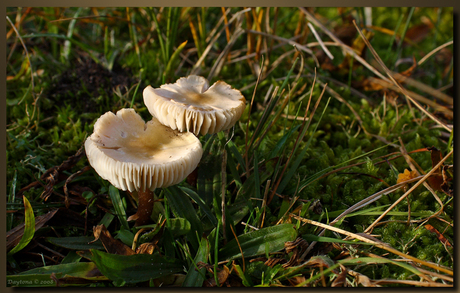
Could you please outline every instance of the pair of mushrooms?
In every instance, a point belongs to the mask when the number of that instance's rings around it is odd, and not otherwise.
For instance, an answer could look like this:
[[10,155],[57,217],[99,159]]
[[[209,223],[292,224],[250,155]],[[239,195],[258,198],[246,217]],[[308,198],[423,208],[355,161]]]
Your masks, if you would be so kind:
[[196,135],[212,134],[231,128],[242,115],[246,101],[242,93],[221,80],[209,87],[207,79],[194,75],[177,79],[176,84],[166,84],[154,89],[148,85],[143,92],[144,103],[153,117],[151,121],[146,122],[132,109],[121,109],[117,113],[107,112],[95,122],[93,134],[85,141],[85,149],[89,162],[99,175],[119,189],[130,192],[138,201],[138,211],[127,219],[136,221],[135,226],[148,224],[153,209],[154,203],[153,191],[157,188],[166,187],[180,183],[196,168],[202,156],[202,145]]

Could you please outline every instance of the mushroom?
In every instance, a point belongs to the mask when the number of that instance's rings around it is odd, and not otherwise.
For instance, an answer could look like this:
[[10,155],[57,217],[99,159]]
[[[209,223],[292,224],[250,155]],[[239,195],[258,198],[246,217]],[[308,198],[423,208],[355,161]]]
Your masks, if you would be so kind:
[[102,178],[106,180],[119,189],[132,192],[134,197],[138,197],[138,211],[127,220],[136,220],[136,226],[147,224],[153,211],[154,199],[154,189],[178,184],[184,179],[197,167],[202,155],[202,147],[198,138],[191,133],[182,133],[163,125],[155,118],[146,123],[133,109],[121,109],[117,113],[107,112],[96,121],[93,134],[85,141],[85,149],[90,164]]
[[210,87],[208,82],[204,77],[193,75],[179,79],[173,84],[166,84],[154,89],[150,86],[146,87],[143,92],[144,102],[150,113],[158,119],[163,124],[182,132],[187,131],[203,135],[208,133],[212,134],[224,130],[231,128],[241,116],[244,110],[246,100],[239,90],[233,88],[223,81],[218,81]]

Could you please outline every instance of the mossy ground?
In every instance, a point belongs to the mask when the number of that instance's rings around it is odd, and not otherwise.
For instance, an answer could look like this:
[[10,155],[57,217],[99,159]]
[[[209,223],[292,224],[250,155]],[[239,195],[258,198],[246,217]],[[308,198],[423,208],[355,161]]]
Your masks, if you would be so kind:
[[[17,27],[17,33],[7,22],[7,230],[25,222],[23,195],[27,198],[37,219],[58,208],[77,214],[77,219],[70,219],[61,214],[36,231],[30,243],[8,259],[8,276],[35,268],[87,261],[72,248],[51,244],[48,237],[91,237],[93,226],[103,223],[114,236],[130,247],[137,229],[123,222],[122,210],[128,216],[136,211],[135,203],[126,192],[111,193],[110,184],[88,169],[88,160],[82,155],[51,179],[42,176],[75,155],[90,134],[97,118],[106,112],[132,107],[147,121],[150,115],[143,103],[142,90],[148,85],[155,87],[192,73],[210,77],[210,84],[220,79],[241,90],[248,102],[246,110],[234,128],[225,133],[200,137],[206,152],[197,170],[177,189],[157,191],[166,209],[158,213],[167,219],[165,232],[156,230],[156,253],[182,261],[189,275],[194,260],[201,258],[213,268],[203,272],[203,280],[213,280],[218,274],[227,285],[293,286],[299,283],[311,286],[332,286],[340,274],[330,273],[325,278],[309,279],[347,257],[357,258],[376,255],[389,259],[398,257],[372,246],[318,242],[305,260],[322,255],[321,271],[314,264],[299,268],[297,278],[280,264],[270,267],[261,262],[238,259],[233,263],[217,263],[218,251],[233,239],[258,228],[295,223],[300,237],[318,233],[314,225],[301,226],[290,213],[327,224],[357,202],[397,183],[398,175],[411,167],[427,174],[434,165],[429,147],[435,147],[444,157],[452,150],[451,133],[393,88],[379,85],[369,77],[377,77],[357,59],[345,54],[320,27],[314,26],[334,59],[329,58],[308,25],[308,17],[298,8],[255,8],[242,13],[240,8],[231,8],[225,18],[221,8],[7,8],[7,16]],[[366,27],[371,44],[390,71],[402,73],[419,84],[402,82],[402,86],[436,104],[419,103],[445,125],[453,124],[452,104],[440,98],[453,96],[453,67],[452,46],[446,45],[421,64],[413,64],[453,39],[453,13],[451,8],[373,8],[371,26]],[[395,207],[370,233],[404,254],[447,268],[452,268],[454,243],[452,186],[453,158],[444,162],[445,188],[431,192],[421,185]],[[373,68],[384,74],[359,35],[352,21],[362,28],[369,21],[367,11],[361,8],[320,8],[308,10],[312,15]],[[362,233],[412,185],[387,194],[341,220],[336,226],[351,233]],[[370,262],[347,267],[375,281],[386,279],[422,282],[408,267]],[[209,258],[201,256],[200,236],[195,242],[193,229],[199,224],[209,249]],[[190,199],[193,212],[182,211],[170,195]],[[124,285],[125,281],[102,281],[94,283],[87,278],[82,284],[93,286]],[[345,283],[349,286],[367,285],[349,274]],[[222,218],[221,201],[225,194],[226,220]],[[137,282],[138,287],[158,284],[151,278],[149,282]],[[308,50],[285,43],[290,38]],[[326,230],[324,237],[338,238],[338,234]],[[437,284],[453,284],[445,278],[436,280]],[[80,170],[84,171],[66,184],[66,180]],[[233,270],[224,279],[224,265]],[[245,266],[245,274],[237,273],[238,265]],[[390,282],[389,287],[412,284]],[[255,89],[260,69],[264,75]],[[244,30],[240,36],[230,42],[240,29]],[[231,21],[227,31],[222,25]],[[153,236],[142,241],[149,244]],[[170,221],[177,218],[177,227]]]

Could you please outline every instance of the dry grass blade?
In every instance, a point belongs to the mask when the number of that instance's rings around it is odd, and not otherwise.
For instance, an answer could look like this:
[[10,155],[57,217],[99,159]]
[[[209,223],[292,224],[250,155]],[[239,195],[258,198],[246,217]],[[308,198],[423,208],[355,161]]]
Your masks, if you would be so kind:
[[[257,53],[251,53],[240,57],[234,58],[226,64],[236,63],[241,62],[241,61],[256,57]],[[273,50],[281,47],[285,45],[282,43],[275,46],[261,50],[259,54],[263,54],[267,53],[267,56],[270,52],[270,50]],[[254,83],[252,83],[247,86],[241,89],[242,91],[254,85]],[[295,40],[300,38],[302,36],[296,36],[290,39],[291,40]],[[238,51],[243,52],[246,50],[238,50],[236,51],[239,55]],[[280,58],[282,57],[278,57],[277,60]],[[275,59],[275,61],[273,64],[277,61]],[[286,54],[285,52],[283,55]],[[292,51],[289,52],[292,53]],[[289,54],[287,55],[292,55],[290,54]],[[265,74],[268,75],[268,74],[269,73]]]
[[[431,268],[437,270],[441,271],[450,275],[453,275],[453,271],[437,265],[432,263],[427,262],[416,258],[401,252],[393,248],[386,244],[374,241],[367,238],[354,233],[349,232],[342,229],[338,228],[325,224],[315,221],[303,218],[291,213],[290,215],[294,218],[302,222],[320,227],[335,232],[342,234],[354,239],[371,244],[377,247],[388,251],[389,252],[397,255],[411,260],[415,262]],[[429,281],[432,282],[425,274],[421,273],[424,278]]]
[[430,176],[441,167],[446,159],[450,157],[453,153],[452,149],[440,162],[425,175],[405,193],[395,202],[380,216],[363,232],[368,233],[369,233],[382,218],[386,216],[386,214],[390,211],[405,198],[414,190],[421,184]]
[[389,284],[394,285],[407,285],[425,287],[452,287],[452,285],[448,284],[436,283],[434,284],[420,281],[402,280],[390,279],[386,279],[384,280],[373,280],[374,284],[379,285],[385,285]]
[[228,8],[227,12],[224,7],[221,7],[222,12],[222,16],[221,20],[223,19],[224,21],[225,27],[226,25],[225,30],[226,34],[227,42],[230,42],[230,32],[228,26],[227,27],[228,23],[227,15],[230,10]]
[[70,204],[68,186],[73,179],[78,176],[85,172],[89,171],[92,168],[89,166],[85,166],[80,170],[68,177],[65,182],[64,185],[63,189],[65,194],[65,202],[66,208],[69,208]]
[[225,62],[225,57],[228,56],[230,50],[234,44],[237,39],[244,33],[244,30],[239,27],[238,27],[225,47],[222,51],[220,55],[219,55],[210,71],[209,75],[208,75],[207,79],[210,80],[215,76],[213,75],[218,75],[221,70],[222,67]]
[[[391,82],[373,67],[353,51],[353,49],[344,44],[342,44],[331,42],[322,42],[326,46],[330,46],[341,47],[346,50],[349,54],[353,55],[354,58],[361,63],[370,70],[376,75],[380,77],[380,79],[371,77],[367,77],[372,79],[372,81],[377,82],[385,83],[385,86]],[[408,77],[400,75],[401,79],[405,82],[426,92],[440,99],[449,103],[452,98],[442,93],[442,89],[434,89],[421,83],[414,80]],[[317,75],[323,79],[327,79],[340,86],[344,87],[348,87],[348,85],[327,76]],[[348,89],[355,95],[366,100],[371,101],[369,98],[360,92],[353,88]],[[305,45],[308,47],[314,47],[321,46],[319,42],[312,42]],[[305,76],[311,76],[310,74]]]
[[365,36],[364,35],[357,25],[355,21],[353,21],[353,23],[369,49],[381,67],[383,68],[390,79],[402,92],[407,99],[408,99],[418,108],[424,113],[437,123],[447,130],[447,131],[452,132],[452,129],[450,128],[444,123],[425,109],[416,101],[410,96],[406,89],[401,86],[395,79],[391,72],[386,66]]
[[427,59],[437,52],[448,46],[452,45],[453,43],[453,41],[450,41],[436,48],[423,57],[422,59],[418,61],[417,65],[419,66],[424,63]]
[[311,23],[309,21],[308,25],[321,47],[328,57],[332,60],[334,59],[334,57],[327,48],[324,44],[320,37]]
[[348,214],[364,207],[379,199],[384,195],[390,194],[391,193],[399,189],[409,183],[414,182],[424,177],[422,176],[418,176],[418,177],[410,179],[406,181],[387,188],[376,193],[360,201],[349,208],[342,213],[329,224],[333,225]]
[[350,47],[345,44],[322,24],[310,13],[305,9],[306,8],[301,7],[299,9],[304,13],[309,21],[310,21],[318,27],[323,31],[343,49],[349,54],[353,56],[356,60],[362,64],[376,75],[385,80],[387,78],[383,75],[368,63],[360,56]]
[[243,251],[239,242],[238,237],[235,232],[232,225],[230,225],[230,227],[237,243],[239,249],[241,254],[242,259],[243,271],[244,273],[245,269],[245,260],[244,256]]
[[[336,223],[347,215],[364,207],[380,199],[384,195],[389,194],[412,182],[414,182],[422,178],[424,176],[418,176],[420,177],[413,178],[406,181],[387,188],[376,193],[360,201],[347,209],[338,216],[332,221],[330,223],[331,226]],[[302,256],[303,259],[313,248],[317,242],[313,240]],[[327,230],[323,229],[318,233],[318,236],[322,236]],[[347,169],[351,166],[346,166]]]
[[314,54],[310,49],[305,46],[298,43],[292,40],[277,36],[266,33],[253,30],[247,30],[247,33],[257,34],[271,38],[279,41],[284,43],[288,43],[290,45],[294,46],[299,49],[311,55],[315,61],[316,64],[319,68],[319,62]]
[[228,24],[223,27],[212,39],[204,51],[202,55],[192,68],[192,70],[191,74],[197,74],[197,72],[202,63],[212,48],[214,44],[225,29],[226,28],[230,25],[236,20],[239,19],[240,15],[246,12],[251,10],[251,8],[250,8],[239,11],[233,15],[233,17],[229,20]]
[[[453,117],[452,111],[444,107],[443,107],[428,99],[415,93],[403,89],[400,85],[396,83],[396,86],[392,86],[389,79],[384,76],[362,58],[351,48],[346,45],[324,26],[312,15],[305,9],[301,7],[300,10],[305,13],[309,21],[310,21],[320,28],[332,39],[337,43],[324,42],[318,44],[322,47],[328,45],[341,47],[349,54],[353,55],[354,58],[370,70],[376,75],[382,79],[380,80],[373,78],[375,82],[383,83],[384,86],[391,87],[393,90],[397,90],[407,96],[412,97],[431,106],[437,110],[441,111]],[[409,78],[401,76],[400,74],[394,74],[395,78],[399,78],[403,81],[424,91],[449,104],[453,104],[452,98],[439,91],[417,82]],[[451,132],[451,129],[441,122],[442,126]],[[385,71],[389,71],[387,67],[379,63]],[[440,121],[428,113],[430,117],[439,123]],[[309,44],[308,47],[318,45],[316,44]],[[369,42],[363,37],[366,43]],[[427,111],[421,108],[423,112]],[[446,46],[450,44],[446,42]],[[379,62],[379,58],[375,57]],[[388,76],[392,79],[392,75]],[[421,107],[417,104],[416,104],[419,108]],[[361,31],[358,32],[362,35]]]
[[231,9],[229,8],[226,10],[225,11],[223,6],[222,8],[223,14],[215,26],[208,35],[205,40],[207,42],[208,42],[214,37],[217,32],[218,29],[222,23],[223,21],[224,23],[226,32],[228,31],[229,23],[228,18],[227,20],[227,15],[230,13]]
[[[417,267],[418,270],[425,274],[434,278],[436,278],[449,282],[454,282],[454,280],[452,277],[444,275],[431,271],[423,269],[424,268]],[[383,258],[383,257],[372,253],[364,252],[364,254],[370,257],[377,258]],[[399,262],[412,262],[412,260],[408,259],[392,259],[392,261]]]
[[[414,92],[407,90],[405,92],[415,99],[426,104],[430,106],[434,109],[447,115],[450,117],[453,117],[453,111],[429,99]],[[389,81],[384,80],[372,77],[368,77],[369,81],[371,81],[371,82],[401,93],[402,93],[401,88]],[[449,98],[441,98],[447,100],[450,98],[450,97],[444,94],[441,93],[441,95],[437,95],[438,99],[441,96],[445,96],[449,97]],[[433,91],[429,94],[433,94],[434,92],[435,91],[440,93],[440,91],[434,89],[430,89]],[[401,76],[400,74],[396,74],[395,77],[397,76]]]
[[[453,98],[450,96],[443,93],[438,89],[435,89],[423,83],[401,74],[400,73],[392,72],[392,73],[397,80],[408,85],[415,87],[427,93],[440,100],[449,104],[449,105],[453,105]],[[433,103],[431,100],[429,101]]]

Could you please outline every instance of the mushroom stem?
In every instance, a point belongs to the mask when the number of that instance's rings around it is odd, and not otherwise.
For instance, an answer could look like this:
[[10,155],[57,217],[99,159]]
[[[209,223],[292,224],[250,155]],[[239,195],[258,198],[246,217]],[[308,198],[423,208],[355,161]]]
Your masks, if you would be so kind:
[[153,209],[155,200],[154,199],[154,192],[148,189],[144,191],[138,191],[138,209],[136,213],[128,218],[128,220],[134,220],[136,221],[135,226],[139,226],[148,224],[151,220],[151,216]]

